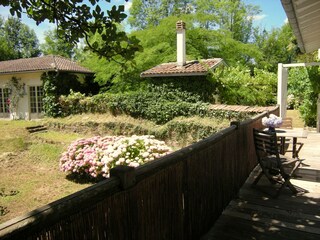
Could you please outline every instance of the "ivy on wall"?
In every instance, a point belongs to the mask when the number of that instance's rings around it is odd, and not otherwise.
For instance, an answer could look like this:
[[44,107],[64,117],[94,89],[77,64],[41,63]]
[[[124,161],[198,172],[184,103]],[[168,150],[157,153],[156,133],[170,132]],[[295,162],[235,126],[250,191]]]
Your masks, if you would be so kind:
[[59,104],[59,100],[58,102],[59,97],[57,93],[57,89],[56,85],[57,79],[57,73],[53,72],[48,72],[50,73],[44,73],[41,77],[41,79],[43,83],[43,91],[44,95],[43,100],[43,105],[44,111],[46,116],[55,117],[59,116],[61,112],[60,109]]

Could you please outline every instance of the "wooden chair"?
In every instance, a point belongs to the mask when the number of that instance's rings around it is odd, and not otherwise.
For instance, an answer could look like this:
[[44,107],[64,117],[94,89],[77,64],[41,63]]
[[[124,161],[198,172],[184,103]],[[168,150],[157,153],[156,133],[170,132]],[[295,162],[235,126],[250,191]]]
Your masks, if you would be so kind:
[[278,146],[277,141],[277,137],[275,132],[268,132],[260,130],[253,129],[253,134],[256,153],[257,159],[259,164],[262,170],[252,184],[252,186],[256,186],[259,181],[264,174],[271,184],[280,184],[273,197],[278,197],[279,193],[284,187],[288,187],[292,192],[293,194],[297,194],[298,190],[294,187],[290,181],[291,177],[301,164],[301,160],[297,158],[293,159],[279,154]]
[[[293,139],[291,140],[284,137],[281,137],[279,143],[281,151],[281,154],[285,154],[285,152],[292,152],[293,157],[298,157],[299,155],[299,153],[304,144],[305,143],[297,142],[297,139]],[[283,118],[282,121],[281,128],[284,129],[292,129],[293,127],[293,121],[291,117],[285,117],[287,118]],[[289,148],[290,144],[292,146]]]

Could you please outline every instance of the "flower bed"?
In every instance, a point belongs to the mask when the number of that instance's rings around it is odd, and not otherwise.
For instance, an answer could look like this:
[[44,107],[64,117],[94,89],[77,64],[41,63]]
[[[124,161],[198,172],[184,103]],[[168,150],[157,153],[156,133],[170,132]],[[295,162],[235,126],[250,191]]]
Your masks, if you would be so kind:
[[136,167],[160,157],[161,157],[171,152],[171,149],[162,141],[157,140],[152,136],[148,135],[142,136],[137,136],[133,135],[132,137],[116,136],[109,136],[103,137],[97,136],[87,139],[81,139],[74,142],[69,146],[67,151],[64,152],[60,160],[60,168],[62,171],[76,174],[83,176],[88,176],[92,178],[105,177],[105,178],[109,177],[110,169],[118,165],[124,165]]

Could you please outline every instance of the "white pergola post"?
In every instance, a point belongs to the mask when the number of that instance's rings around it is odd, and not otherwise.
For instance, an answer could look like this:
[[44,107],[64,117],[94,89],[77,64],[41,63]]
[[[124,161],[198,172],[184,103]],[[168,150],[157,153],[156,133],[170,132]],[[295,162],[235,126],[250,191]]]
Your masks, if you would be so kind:
[[317,105],[317,121],[316,125],[317,129],[317,133],[319,133],[320,131],[320,94],[318,94]]
[[287,88],[288,76],[288,72],[287,68],[284,67],[282,63],[279,63],[278,66],[278,80],[277,99],[277,104],[279,105],[280,109],[279,115],[283,118],[286,116],[287,100]]

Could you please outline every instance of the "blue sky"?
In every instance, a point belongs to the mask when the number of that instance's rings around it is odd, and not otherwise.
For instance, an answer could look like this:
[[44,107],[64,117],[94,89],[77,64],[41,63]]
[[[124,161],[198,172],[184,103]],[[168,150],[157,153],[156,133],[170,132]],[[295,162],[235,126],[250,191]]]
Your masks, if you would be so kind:
[[[270,30],[273,28],[277,28],[282,26],[285,22],[287,18],[282,6],[280,0],[243,0],[246,2],[254,5],[258,5],[262,11],[259,15],[255,16],[254,17],[256,25],[266,29],[266,30]],[[54,29],[54,25],[47,22],[41,23],[38,27],[33,20],[23,16],[22,21],[30,27],[35,30],[36,33],[40,42],[44,42],[43,37],[44,32],[50,29]],[[112,4],[120,5],[121,4],[125,4],[127,12],[131,5],[131,0],[128,3],[123,0],[112,0]],[[0,15],[6,17],[10,16],[9,9],[2,6],[0,6]],[[110,4],[106,4],[105,6],[107,9]]]
[[[46,21],[37,26],[34,20],[30,19],[26,15],[22,15],[22,22],[27,25],[31,28],[34,29],[41,44],[44,40],[44,32],[50,30],[54,29],[55,25]],[[101,4],[102,8],[109,9],[110,9],[110,6],[115,5],[125,5],[125,8],[126,12],[128,11],[131,6],[131,0],[129,2],[125,2],[125,0],[111,0],[112,4],[107,3],[103,4]],[[0,6],[0,15],[5,18],[6,18],[11,15],[9,11],[10,7],[6,7]],[[87,0],[86,1],[89,3],[89,1]]]
[[258,16],[255,16],[255,20],[256,18],[255,24],[264,28],[267,30],[271,30],[272,28],[276,28],[280,27],[287,21],[287,17],[282,6],[281,1],[282,0],[243,0],[247,3],[259,6],[262,11]]

